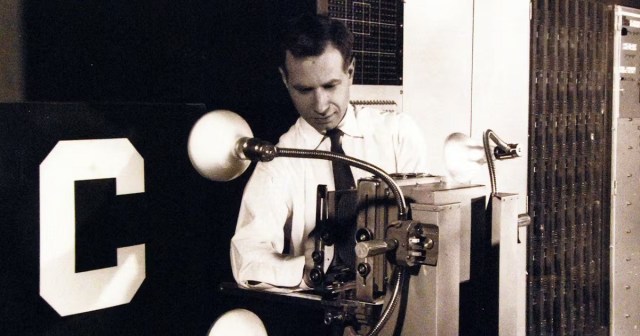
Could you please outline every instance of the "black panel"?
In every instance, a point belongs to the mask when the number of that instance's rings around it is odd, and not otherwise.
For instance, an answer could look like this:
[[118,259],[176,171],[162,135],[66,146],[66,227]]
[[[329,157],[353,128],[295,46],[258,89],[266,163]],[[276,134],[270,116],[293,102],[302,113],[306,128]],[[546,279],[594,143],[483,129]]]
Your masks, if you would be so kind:
[[[212,299],[212,293],[202,281],[215,281],[217,277],[211,270],[222,272],[228,268],[224,259],[204,258],[202,252],[210,249],[209,244],[222,243],[222,237],[230,233],[216,234],[208,229],[210,221],[230,221],[206,210],[190,211],[191,206],[199,206],[204,202],[215,202],[216,197],[190,166],[186,153],[186,141],[190,127],[204,109],[198,105],[128,105],[46,104],[0,104],[0,120],[2,149],[0,153],[2,194],[0,212],[3,219],[0,235],[7,240],[2,244],[3,266],[1,282],[3,306],[0,329],[2,334],[103,335],[144,333],[175,329],[174,323],[186,317],[185,312],[202,316],[195,308]],[[59,140],[102,139],[127,137],[144,159],[146,193],[133,196],[116,196],[111,180],[82,181],[76,184],[78,237],[77,254],[81,254],[78,271],[115,266],[115,255],[110,246],[121,247],[141,243],[146,244],[147,278],[130,304],[61,318],[39,295],[39,166]],[[206,331],[206,325],[194,325],[185,328]],[[211,314],[219,308],[209,303]],[[175,315],[171,320],[161,317]],[[121,217],[131,215],[126,221]]]

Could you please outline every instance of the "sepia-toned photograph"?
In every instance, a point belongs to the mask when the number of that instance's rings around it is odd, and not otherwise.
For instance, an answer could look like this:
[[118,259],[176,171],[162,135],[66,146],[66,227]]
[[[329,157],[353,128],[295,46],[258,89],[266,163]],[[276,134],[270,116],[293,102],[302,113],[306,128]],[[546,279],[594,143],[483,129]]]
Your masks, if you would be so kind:
[[10,336],[198,335],[203,336],[640,336],[640,0],[84,0],[0,0],[0,334]]

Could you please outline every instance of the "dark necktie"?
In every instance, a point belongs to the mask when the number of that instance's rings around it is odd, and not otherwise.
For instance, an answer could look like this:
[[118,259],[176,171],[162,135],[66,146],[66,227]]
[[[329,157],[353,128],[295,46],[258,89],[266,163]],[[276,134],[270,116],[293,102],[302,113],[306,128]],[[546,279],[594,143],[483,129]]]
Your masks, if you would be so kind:
[[[338,161],[332,161],[332,165],[335,185],[335,190],[346,190],[350,189],[355,188],[354,178],[348,164]],[[330,139],[331,143],[331,152],[339,153],[344,155],[345,154],[341,144],[341,139],[344,134],[341,130],[334,128],[335,129],[328,130],[326,134]]]

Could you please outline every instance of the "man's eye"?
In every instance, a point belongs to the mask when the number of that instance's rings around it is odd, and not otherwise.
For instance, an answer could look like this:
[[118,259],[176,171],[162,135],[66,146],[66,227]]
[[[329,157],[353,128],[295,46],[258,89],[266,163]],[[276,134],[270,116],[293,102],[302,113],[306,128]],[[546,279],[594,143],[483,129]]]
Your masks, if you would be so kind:
[[336,85],[330,84],[332,85],[326,85],[322,87],[327,90],[331,90],[335,89],[337,85]]

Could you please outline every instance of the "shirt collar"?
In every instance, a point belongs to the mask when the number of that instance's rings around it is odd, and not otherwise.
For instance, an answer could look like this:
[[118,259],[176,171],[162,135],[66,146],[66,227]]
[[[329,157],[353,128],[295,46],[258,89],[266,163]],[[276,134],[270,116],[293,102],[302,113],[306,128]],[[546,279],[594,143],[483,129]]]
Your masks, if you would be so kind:
[[349,104],[345,116],[341,122],[338,126],[339,129],[343,131],[347,135],[353,137],[363,137],[363,134],[357,121],[353,105]]
[[[345,135],[353,137],[363,137],[363,134],[357,120],[354,107],[349,103],[345,116],[338,126],[339,129],[343,131]],[[304,118],[300,117],[298,120],[300,129],[308,148],[317,149],[324,140],[326,138],[325,135],[319,132],[308,123]]]

